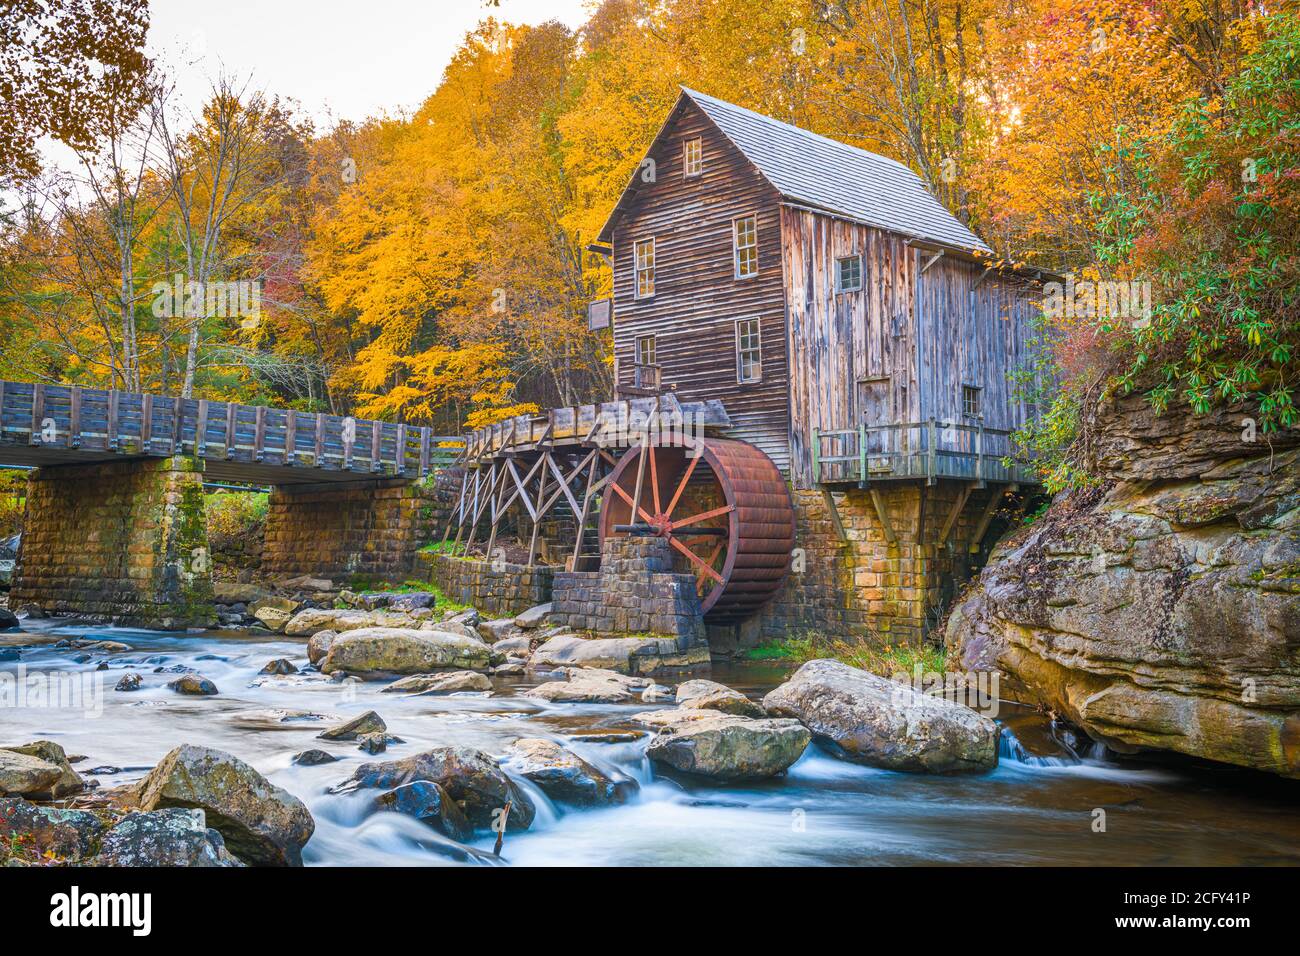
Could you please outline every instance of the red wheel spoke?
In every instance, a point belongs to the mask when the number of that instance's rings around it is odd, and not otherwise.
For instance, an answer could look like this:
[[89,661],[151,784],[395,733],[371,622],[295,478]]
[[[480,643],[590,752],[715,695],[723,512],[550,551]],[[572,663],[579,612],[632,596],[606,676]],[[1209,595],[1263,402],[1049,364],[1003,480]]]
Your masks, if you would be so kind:
[[688,466],[683,476],[678,485],[665,513],[670,516],[675,509],[690,479],[697,464],[704,455],[700,454],[690,458]]
[[674,529],[693,524],[718,516],[729,513],[734,510],[734,506],[730,505],[726,505],[709,511],[699,513],[683,519],[673,521],[672,525]]
[[[634,505],[633,499],[616,481],[611,484],[612,489],[628,504],[630,508]],[[645,509],[637,507],[637,511],[643,519],[645,523],[650,524],[652,516],[646,513]]]
[[669,536],[668,540],[671,545],[679,551],[688,557],[688,559],[698,566],[702,572],[713,578],[717,583],[722,584],[722,576],[707,563],[674,537]]

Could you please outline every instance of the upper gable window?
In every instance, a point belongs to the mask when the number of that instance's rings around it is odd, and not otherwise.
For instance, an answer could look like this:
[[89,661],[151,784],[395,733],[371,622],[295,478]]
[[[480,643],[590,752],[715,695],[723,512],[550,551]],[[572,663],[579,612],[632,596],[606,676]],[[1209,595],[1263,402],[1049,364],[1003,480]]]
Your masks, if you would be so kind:
[[635,269],[635,298],[646,298],[654,295],[655,287],[655,239],[638,240],[634,245]]
[[702,172],[702,140],[699,136],[685,140],[683,144],[683,158],[684,178],[698,177]]
[[733,241],[735,277],[739,279],[758,275],[758,259],[756,219],[753,215],[733,220]]
[[861,256],[840,257],[836,261],[836,292],[841,293],[857,291],[862,288],[861,261]]

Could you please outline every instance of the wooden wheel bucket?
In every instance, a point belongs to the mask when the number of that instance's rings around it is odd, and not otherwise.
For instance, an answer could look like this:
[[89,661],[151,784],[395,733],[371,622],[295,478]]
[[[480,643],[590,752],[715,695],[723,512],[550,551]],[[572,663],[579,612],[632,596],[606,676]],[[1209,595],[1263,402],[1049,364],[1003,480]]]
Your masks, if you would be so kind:
[[[794,543],[794,511],[786,484],[774,463],[759,448],[742,441],[707,438],[687,440],[687,447],[650,445],[644,457],[641,445],[628,450],[614,468],[602,506],[599,535],[602,543],[611,535],[652,534],[665,538],[695,574],[703,611],[710,624],[734,623],[749,616],[776,595],[788,574]],[[632,518],[640,481],[639,507],[635,522]]]

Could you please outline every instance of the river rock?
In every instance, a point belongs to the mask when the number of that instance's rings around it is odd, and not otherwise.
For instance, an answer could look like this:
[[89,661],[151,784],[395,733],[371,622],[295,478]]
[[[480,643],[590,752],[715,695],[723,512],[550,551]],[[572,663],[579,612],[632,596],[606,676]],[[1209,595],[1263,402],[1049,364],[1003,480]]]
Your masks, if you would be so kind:
[[489,827],[493,821],[493,814],[511,802],[510,827],[527,829],[535,817],[535,808],[525,793],[508,776],[490,755],[470,747],[439,747],[402,760],[362,764],[347,781],[330,792],[346,792],[361,788],[391,789],[421,780],[437,783],[449,794],[468,821],[476,827]]
[[399,738],[391,737],[381,732],[374,732],[357,735],[358,749],[373,756],[385,752],[390,741],[396,742]]
[[0,631],[15,629],[21,625],[18,617],[13,612],[6,608],[0,608]]
[[998,725],[967,706],[913,690],[911,686],[877,676],[834,660],[814,660],[803,664],[788,681],[769,693],[762,704],[770,715],[796,718],[822,741],[831,744],[836,753],[852,761],[891,770],[940,773],[978,772],[993,769],[997,762]]
[[250,606],[256,602],[267,597],[269,593],[254,584],[222,581],[214,581],[212,585],[215,603],[223,605],[234,605],[239,604]]
[[16,843],[38,858],[50,852],[61,862],[77,863],[90,855],[107,826],[92,812],[35,805],[17,797],[0,798],[0,843]]
[[297,765],[308,766],[315,766],[335,762],[340,758],[323,750],[317,749],[309,749],[294,755],[292,762]]
[[686,773],[724,781],[768,778],[783,772],[802,755],[811,739],[809,731],[797,721],[781,719],[750,719],[716,712],[695,711],[703,716],[663,726],[647,746],[646,755],[653,761]]
[[330,629],[314,633],[308,641],[307,651],[309,662],[314,665],[318,665],[325,659],[332,644],[338,633]]
[[338,670],[359,674],[422,674],[444,669],[486,668],[492,655],[491,649],[478,638],[433,631],[376,627],[342,633],[332,642],[327,655],[321,664],[321,670],[327,673]]
[[554,742],[543,738],[521,738],[511,744],[511,757],[506,764],[507,768],[531,781],[552,799],[581,806],[589,806],[625,802],[637,788],[636,782],[626,778],[615,781],[578,755]]
[[378,713],[372,710],[364,713],[317,735],[319,739],[334,740],[353,740],[365,734],[382,733],[388,728]]
[[710,710],[740,716],[759,718],[767,716],[763,708],[740,692],[716,682],[702,679],[687,681],[677,687],[675,698],[680,707],[687,709]]
[[263,626],[274,632],[282,632],[292,617],[292,612],[275,607],[265,606],[258,609],[253,615]]
[[265,675],[275,675],[279,676],[290,675],[298,673],[298,668],[289,660],[285,658],[279,658],[269,662],[261,669],[259,673]]
[[309,636],[324,630],[330,630],[340,633],[375,627],[411,629],[430,616],[428,611],[411,613],[377,610],[308,608],[298,612],[285,624],[284,633],[289,636]]
[[400,693],[437,695],[468,691],[480,692],[491,691],[493,687],[491,680],[483,674],[472,671],[459,671],[450,673],[414,675],[401,679],[382,689],[383,693]]
[[208,696],[219,694],[218,689],[212,681],[200,674],[189,673],[167,683],[167,687],[177,693],[185,695]]
[[1203,416],[1176,402],[1160,415],[1138,389],[1129,395],[1107,399],[1083,410],[1089,440],[1082,463],[1101,483],[1092,488],[1061,493],[1039,519],[1001,542],[947,622],[948,666],[955,671],[997,671],[1004,696],[1052,711],[1113,751],[1164,750],[1300,779],[1300,498],[1300,426],[1257,435],[1243,430],[1243,418],[1258,420],[1258,409],[1246,405],[1220,407]]
[[205,810],[208,823],[222,834],[230,851],[243,861],[251,865],[301,866],[301,850],[314,831],[314,822],[304,803],[283,789],[273,785],[247,763],[219,750],[184,744],[170,752],[137,786],[135,802],[140,809],[149,810],[171,807]]
[[525,636],[498,639],[491,645],[494,652],[508,657],[513,656],[527,659],[531,652],[531,639]]
[[47,791],[60,780],[63,771],[58,765],[39,758],[8,750],[0,750],[0,796],[14,796],[35,795]]
[[59,768],[60,773],[58,778],[48,786],[37,791],[29,791],[29,794],[57,799],[80,792],[85,788],[85,782],[72,766],[63,749],[59,744],[46,740],[38,740],[21,746],[4,748],[10,752],[38,759]]
[[379,795],[375,799],[375,809],[404,814],[431,826],[452,839],[463,842],[473,838],[473,828],[451,796],[437,783],[425,780],[416,780]]
[[542,625],[553,611],[553,604],[548,602],[528,609],[515,617],[513,621],[514,625],[525,630],[533,629]]
[[[498,642],[505,639],[518,639],[521,635],[516,634],[517,629],[514,624],[514,618],[500,618],[502,619],[484,620],[479,622],[476,629],[484,641],[494,645]],[[527,638],[525,634],[522,639],[527,643]]]
[[143,680],[140,674],[133,672],[128,672],[121,677],[115,686],[115,691],[122,692],[130,692],[139,690],[142,686]]
[[637,700],[645,687],[651,683],[648,679],[631,677],[607,670],[572,667],[565,669],[565,680],[544,683],[523,692],[521,696],[556,702],[609,703],[631,702]]
[[244,865],[228,851],[221,833],[208,827],[204,811],[200,809],[169,808],[148,812],[134,812],[127,815],[105,836],[99,853],[93,860],[94,865],[114,867],[238,867]]

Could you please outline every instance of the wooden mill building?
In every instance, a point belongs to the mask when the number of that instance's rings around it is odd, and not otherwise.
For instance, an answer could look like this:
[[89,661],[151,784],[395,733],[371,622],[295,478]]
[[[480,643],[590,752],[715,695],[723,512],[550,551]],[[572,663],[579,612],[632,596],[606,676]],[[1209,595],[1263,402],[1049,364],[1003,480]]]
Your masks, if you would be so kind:
[[[992,267],[993,251],[938,202],[915,173],[896,162],[684,88],[593,245],[613,263],[613,296],[592,308],[593,326],[612,325],[619,399],[712,410],[708,434],[761,450],[787,490],[794,522],[793,549],[786,567],[751,572],[775,583],[742,614],[714,615],[711,639],[719,649],[804,629],[914,640],[931,622],[970,558],[985,546],[1004,495],[1029,479],[1007,460],[1010,434],[1034,413],[1013,387],[1012,373],[1031,367],[1032,316],[1040,296],[1035,277]],[[608,482],[619,516],[601,530],[634,529],[638,510],[648,527],[672,524],[648,504]],[[534,444],[542,432],[579,443],[592,437],[580,410],[551,423],[510,426]],[[773,554],[785,545],[772,512],[752,511],[751,524]],[[492,434],[469,437],[484,464],[502,447]],[[645,483],[631,479],[640,467],[625,469],[624,489]],[[750,561],[768,568],[770,555]]]

